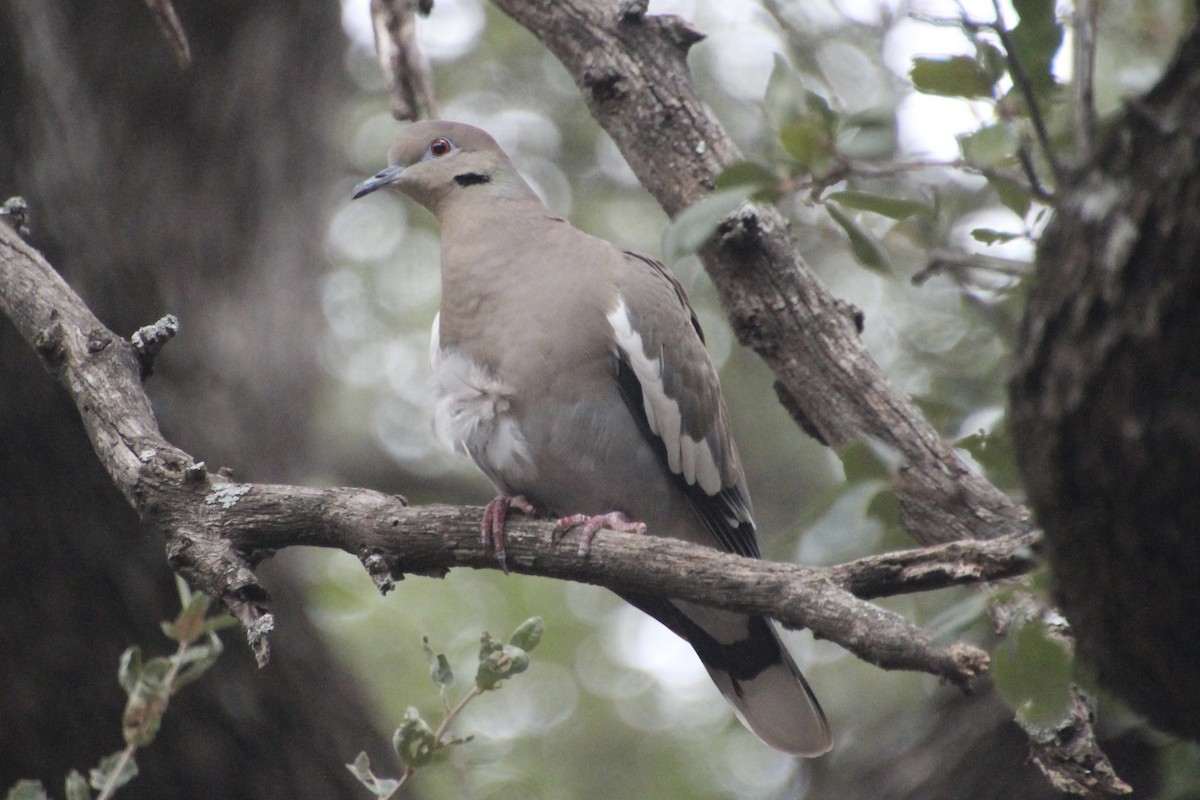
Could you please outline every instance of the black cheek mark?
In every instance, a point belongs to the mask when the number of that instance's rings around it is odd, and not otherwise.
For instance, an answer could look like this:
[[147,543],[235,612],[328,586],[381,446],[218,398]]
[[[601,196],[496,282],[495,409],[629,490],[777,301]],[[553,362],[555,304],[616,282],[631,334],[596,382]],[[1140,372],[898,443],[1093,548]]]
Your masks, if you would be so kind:
[[458,185],[465,187],[474,185],[490,183],[490,176],[484,174],[474,173],[465,173],[454,176],[454,179]]

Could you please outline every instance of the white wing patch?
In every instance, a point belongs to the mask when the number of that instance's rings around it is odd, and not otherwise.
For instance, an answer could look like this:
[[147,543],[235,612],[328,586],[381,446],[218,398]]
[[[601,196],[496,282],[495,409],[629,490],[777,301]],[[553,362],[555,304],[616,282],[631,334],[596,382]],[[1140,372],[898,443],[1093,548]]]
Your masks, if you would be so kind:
[[663,357],[649,358],[645,353],[641,334],[634,329],[627,304],[621,299],[615,309],[607,315],[620,354],[630,365],[641,386],[645,413],[651,430],[665,445],[669,469],[676,474],[681,474],[689,485],[698,483],[708,495],[715,495],[722,490],[721,475],[712,449],[707,441],[697,440],[683,432],[679,402],[666,394],[663,379]]
[[510,412],[514,391],[491,375],[489,371],[458,350],[443,351],[439,348],[438,321],[435,317],[431,347],[435,390],[434,430],[440,440],[456,451],[470,456],[483,471],[502,488],[524,485],[532,481],[536,475],[527,441]]

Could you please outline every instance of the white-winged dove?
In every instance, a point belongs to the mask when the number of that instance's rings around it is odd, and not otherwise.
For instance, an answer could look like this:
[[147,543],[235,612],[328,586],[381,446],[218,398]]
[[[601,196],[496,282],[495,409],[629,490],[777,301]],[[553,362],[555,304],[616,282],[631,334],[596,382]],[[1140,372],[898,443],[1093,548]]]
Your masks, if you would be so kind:
[[[355,187],[354,199],[386,186],[397,189],[435,213],[441,229],[442,301],[432,332],[436,430],[457,449],[469,455],[501,492],[487,507],[482,526],[484,541],[503,559],[503,522],[510,507],[560,516],[559,530],[583,525],[582,552],[600,527],[672,536],[751,557],[760,556],[746,485],[716,373],[705,350],[701,328],[682,287],[663,264],[578,231],[541,202],[494,140],[484,131],[461,123],[426,121],[408,125],[388,151],[389,167]],[[812,691],[766,619],[654,596],[629,594],[623,597],[688,641],[742,721],[767,744],[788,753],[815,757],[833,745],[828,724]]]

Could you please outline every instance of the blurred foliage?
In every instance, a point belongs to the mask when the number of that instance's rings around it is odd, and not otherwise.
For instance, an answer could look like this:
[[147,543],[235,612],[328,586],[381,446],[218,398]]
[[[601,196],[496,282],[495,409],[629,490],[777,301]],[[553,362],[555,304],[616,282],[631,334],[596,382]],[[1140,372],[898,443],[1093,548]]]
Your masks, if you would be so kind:
[[[488,128],[551,207],[590,233],[671,261],[701,317],[733,416],[767,557],[823,564],[907,545],[889,486],[890,455],[867,442],[835,455],[804,436],[774,399],[769,370],[734,343],[716,296],[693,253],[722,216],[746,199],[776,203],[794,222],[806,259],[834,293],[864,310],[866,344],[893,381],[914,398],[942,434],[1002,488],[1020,495],[1005,419],[1003,382],[1036,238],[1047,220],[1056,164],[1073,160],[1070,4],[1036,0],[1005,2],[1002,37],[991,2],[782,0],[651,2],[650,13],[681,13],[709,35],[689,56],[697,84],[746,157],[720,176],[718,193],[670,222],[637,182],[608,137],[595,125],[569,76],[532,36],[481,0],[440,0],[418,33],[434,67],[442,115]],[[764,748],[734,720],[687,646],[601,589],[493,573],[458,571],[441,581],[414,577],[383,601],[353,558],[313,554],[300,563],[311,584],[310,610],[373,693],[381,727],[405,716],[406,702],[430,677],[425,655],[406,645],[426,630],[445,644],[449,663],[462,660],[479,646],[470,631],[537,614],[553,632],[525,679],[461,715],[476,741],[449,754],[450,767],[424,771],[414,782],[423,797],[803,797],[804,765]],[[349,187],[378,170],[395,131],[371,44],[365,0],[346,2],[347,68],[361,89],[343,113],[347,168],[344,183],[331,189],[324,304],[329,382],[321,418],[331,441],[366,452],[381,447],[412,476],[459,489],[407,495],[414,501],[481,503],[492,494],[484,478],[435,443],[430,427],[428,336],[439,288],[437,231],[426,211],[386,193],[349,205]],[[1095,96],[1102,116],[1153,83],[1194,13],[1187,0],[1100,2]],[[844,743],[868,736],[882,719],[944,689],[925,676],[881,672],[803,634],[785,633]],[[958,590],[886,601],[942,638],[986,641],[990,628],[979,593]],[[1032,695],[1048,672],[1023,659],[1029,650],[1061,677],[1059,656],[1029,624],[1012,643],[1014,672],[1003,677],[1015,697]],[[1196,751],[1171,744],[1163,749],[1175,796],[1196,782]],[[1022,61],[1047,129],[1042,142],[1030,116],[1030,100],[1012,78],[1005,37]]]
[[[138,749],[151,745],[157,736],[171,696],[188,684],[198,679],[216,663],[223,650],[217,631],[238,624],[227,612],[208,616],[212,600],[208,595],[194,592],[181,577],[175,576],[182,610],[173,621],[163,621],[160,625],[165,636],[178,644],[175,654],[144,660],[139,646],[131,646],[123,652],[118,665],[117,681],[129,697],[120,723],[126,747],[101,758],[85,779],[77,770],[71,770],[64,781],[64,796],[69,800],[92,800],[92,789],[99,790],[95,800],[107,800],[139,774],[135,756]],[[7,800],[49,800],[50,795],[39,780],[21,780],[6,793]]]

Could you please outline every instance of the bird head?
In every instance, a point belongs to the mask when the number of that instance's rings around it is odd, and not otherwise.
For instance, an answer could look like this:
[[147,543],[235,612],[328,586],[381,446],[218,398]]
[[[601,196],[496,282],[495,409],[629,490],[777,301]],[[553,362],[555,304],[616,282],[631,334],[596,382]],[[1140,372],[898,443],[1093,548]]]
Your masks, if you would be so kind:
[[388,152],[388,167],[355,187],[352,198],[356,199],[384,187],[397,189],[437,214],[447,201],[469,192],[484,192],[492,196],[533,196],[533,192],[519,175],[507,156],[491,136],[482,130],[466,124],[436,120],[412,123],[398,135]]

